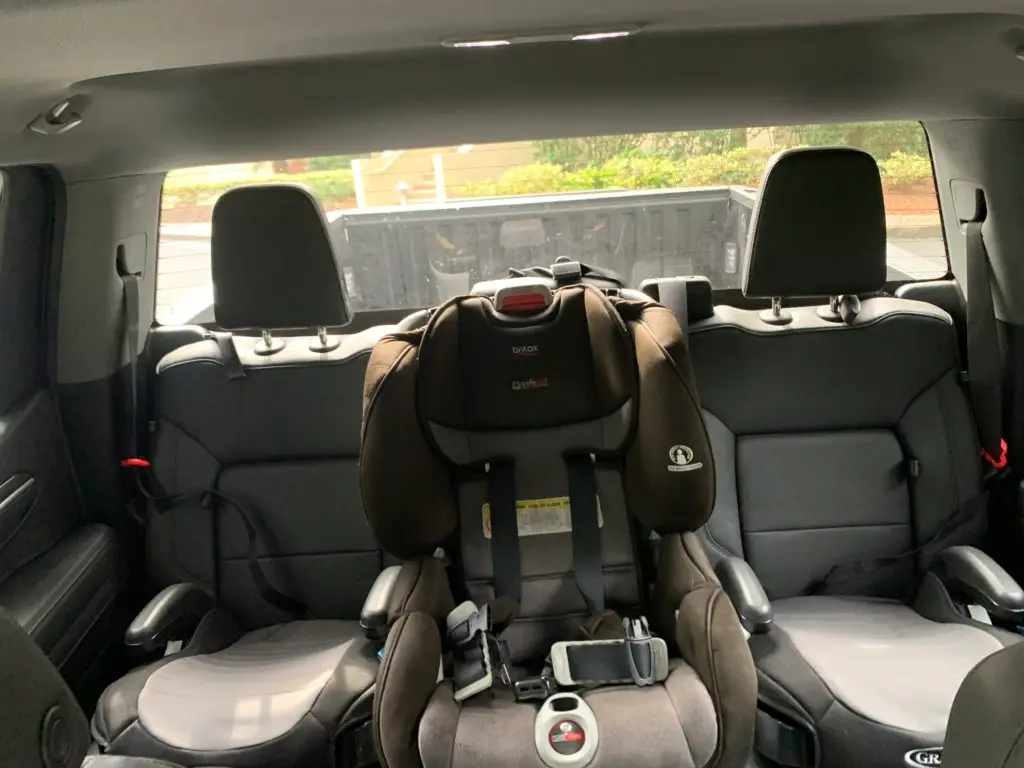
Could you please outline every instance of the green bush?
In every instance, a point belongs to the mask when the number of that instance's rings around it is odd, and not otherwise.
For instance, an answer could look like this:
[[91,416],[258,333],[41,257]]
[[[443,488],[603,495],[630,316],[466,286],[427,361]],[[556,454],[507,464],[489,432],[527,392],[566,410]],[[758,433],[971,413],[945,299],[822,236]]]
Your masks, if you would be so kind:
[[698,155],[678,161],[659,156],[638,156],[616,157],[601,164],[570,171],[557,164],[537,163],[509,169],[498,180],[467,185],[458,191],[458,196],[469,197],[523,195],[606,189],[632,189],[636,190],[694,186],[735,185],[757,185],[771,150],[739,148],[716,154]]
[[910,185],[934,179],[930,157],[924,156],[909,155],[898,151],[893,153],[891,157],[879,163],[881,175],[888,185],[895,187]]
[[742,147],[719,154],[696,155],[681,161],[674,186],[758,185],[767,162],[774,150]]
[[348,155],[337,155],[335,156],[329,156],[309,158],[307,162],[307,167],[310,172],[328,170],[351,170],[351,160],[356,156]]
[[332,170],[311,171],[301,174],[280,174],[222,181],[196,182],[186,177],[178,179],[169,176],[165,181],[163,193],[163,207],[168,208],[195,205],[209,205],[228,189],[253,183],[278,182],[288,182],[302,184],[309,187],[323,204],[345,200],[354,197],[354,184],[351,169]]

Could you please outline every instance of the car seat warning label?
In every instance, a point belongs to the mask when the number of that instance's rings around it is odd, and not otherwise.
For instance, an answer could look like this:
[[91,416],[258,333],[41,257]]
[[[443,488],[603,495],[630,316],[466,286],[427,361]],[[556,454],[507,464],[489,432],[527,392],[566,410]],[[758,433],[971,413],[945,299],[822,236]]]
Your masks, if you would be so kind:
[[[519,537],[571,532],[571,513],[569,496],[537,499],[516,501],[518,532]],[[492,524],[490,503],[484,503],[482,507],[482,523],[484,537],[489,540],[492,536]],[[597,502],[598,522],[599,527],[604,526],[599,498]]]

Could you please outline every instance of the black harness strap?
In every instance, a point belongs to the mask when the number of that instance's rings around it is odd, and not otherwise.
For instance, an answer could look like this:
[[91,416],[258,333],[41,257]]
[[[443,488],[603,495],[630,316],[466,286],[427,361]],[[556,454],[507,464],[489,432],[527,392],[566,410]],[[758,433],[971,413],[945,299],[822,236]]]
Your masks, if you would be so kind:
[[602,549],[595,469],[593,459],[589,454],[566,456],[571,516],[573,559],[576,584],[592,616],[605,608],[602,566]]
[[[248,540],[247,551],[247,561],[249,573],[261,596],[267,603],[298,619],[310,619],[316,617],[305,604],[279,590],[270,583],[259,561],[258,540],[258,533],[252,514],[242,502],[216,489],[204,489],[188,491],[175,494],[167,494],[157,487],[155,492],[146,487],[142,472],[136,472],[137,483],[140,491],[152,504],[154,510],[159,514],[167,512],[174,506],[190,500],[198,500],[204,508],[212,509],[212,500],[217,500],[234,510],[245,528]],[[151,484],[158,486],[155,478],[148,470]]]
[[515,466],[511,460],[496,460],[490,462],[487,472],[488,498],[491,528],[491,547],[496,597],[504,597],[519,603],[521,599],[521,573],[518,522],[516,503]]
[[920,545],[894,556],[867,559],[836,565],[823,577],[810,585],[804,594],[828,594],[830,585],[897,565],[911,557],[931,548],[941,549],[946,541],[952,539],[961,527],[987,512],[988,506],[989,492],[986,490],[969,500],[946,519],[931,537]]

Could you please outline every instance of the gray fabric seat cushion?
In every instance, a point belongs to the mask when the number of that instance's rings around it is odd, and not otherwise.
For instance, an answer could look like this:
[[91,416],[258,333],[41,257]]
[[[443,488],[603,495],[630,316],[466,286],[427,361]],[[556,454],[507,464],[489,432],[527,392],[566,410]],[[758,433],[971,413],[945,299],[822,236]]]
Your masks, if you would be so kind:
[[939,623],[926,619],[899,602],[855,597],[803,597],[774,601],[776,630],[785,634],[802,657],[838,701],[863,718],[890,727],[921,734],[943,734],[955,694],[967,674],[980,661],[1004,646],[993,634],[963,624]]
[[244,748],[278,739],[290,731],[307,715],[314,712],[327,728],[339,721],[355,698],[373,684],[377,664],[356,622],[326,621],[305,621],[279,625],[251,632],[224,650],[215,653],[185,657],[162,666],[150,675],[137,700],[139,721],[148,732],[167,745],[194,751],[220,751]]
[[[709,763],[718,740],[715,709],[708,691],[692,668],[675,660],[665,683],[644,688],[631,686],[605,687],[581,693],[598,720],[599,746],[590,768],[619,768],[630,765],[641,765],[645,768],[701,768]],[[449,682],[437,688],[419,725],[419,748],[424,768],[475,768],[483,765],[545,768],[534,746],[534,723],[538,708],[530,703],[518,703],[508,690],[495,690],[492,696],[479,695],[460,705],[454,701]]]

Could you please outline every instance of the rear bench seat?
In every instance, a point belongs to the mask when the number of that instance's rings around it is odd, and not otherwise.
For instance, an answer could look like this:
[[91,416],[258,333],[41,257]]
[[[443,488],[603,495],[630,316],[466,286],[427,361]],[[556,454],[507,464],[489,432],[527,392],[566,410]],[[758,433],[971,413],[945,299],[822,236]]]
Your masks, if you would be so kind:
[[[789,750],[765,755],[788,765],[856,766],[900,763],[906,750],[941,745],[951,702],[960,683],[973,664],[1020,637],[971,620],[963,607],[980,595],[963,593],[950,573],[951,564],[973,563],[975,573],[988,572],[1010,619],[1024,607],[1024,593],[1000,568],[977,550],[949,545],[978,541],[985,522],[981,459],[968,400],[958,380],[961,367],[952,322],[946,312],[928,303],[892,298],[836,299],[835,306],[749,311],[724,306],[713,309],[709,318],[689,324],[689,342],[716,462],[717,504],[705,532],[711,557],[740,583],[744,558],[758,576],[745,581],[751,596],[762,586],[772,604],[756,600],[747,617],[759,680],[758,747]],[[784,154],[767,172],[753,223],[744,292],[758,298],[871,294],[881,289],[885,279],[885,231],[877,169],[869,156],[852,150],[804,150]],[[866,559],[897,557],[929,542],[924,551],[854,577],[826,580],[834,566]],[[690,314],[707,302],[690,300]]]
[[[287,184],[237,188],[220,197],[213,216],[212,260],[217,324],[223,328],[264,330],[263,336],[220,335],[173,350],[158,365],[155,392],[156,430],[151,470],[167,496],[188,495],[150,508],[147,533],[148,561],[154,578],[167,588],[151,602],[129,630],[128,642],[153,648],[176,639],[189,640],[184,649],[111,684],[97,707],[92,730],[107,753],[157,757],[188,765],[326,765],[339,730],[369,715],[369,692],[378,668],[374,650],[363,638],[357,619],[365,596],[382,568],[381,553],[368,528],[361,506],[357,473],[363,379],[369,350],[389,328],[381,327],[346,336],[327,336],[324,327],[344,325],[350,318],[319,204],[304,190]],[[273,590],[261,593],[247,557],[250,539],[235,503],[242,506],[256,529],[260,569]],[[322,336],[277,338],[265,329],[319,328]],[[317,620],[304,620],[263,597],[303,604]],[[222,494],[211,508],[203,505],[201,490]]]

